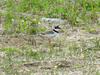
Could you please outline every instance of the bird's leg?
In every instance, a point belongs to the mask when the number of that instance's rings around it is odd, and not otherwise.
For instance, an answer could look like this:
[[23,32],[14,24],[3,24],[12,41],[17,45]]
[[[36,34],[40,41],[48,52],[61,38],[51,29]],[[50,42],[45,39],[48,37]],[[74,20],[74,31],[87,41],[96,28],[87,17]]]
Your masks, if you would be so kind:
[[53,48],[52,40],[50,39],[48,39],[49,45],[50,53],[52,53],[54,46]]
[[29,41],[33,47],[36,47],[37,45],[36,41],[34,37],[30,37],[29,40]]
[[37,47],[37,44],[35,39],[32,39],[32,43],[33,47]]
[[49,44],[50,46],[51,44],[51,39],[48,38]]

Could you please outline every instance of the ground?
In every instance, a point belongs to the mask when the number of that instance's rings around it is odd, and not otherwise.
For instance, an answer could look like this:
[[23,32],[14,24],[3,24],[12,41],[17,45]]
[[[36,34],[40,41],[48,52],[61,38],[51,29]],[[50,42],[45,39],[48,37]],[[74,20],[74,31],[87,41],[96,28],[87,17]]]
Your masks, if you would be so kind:
[[60,25],[63,30],[63,31],[57,39],[51,40],[51,42],[50,44],[46,38],[46,40],[37,35],[33,35],[21,34],[23,33],[17,34],[18,33],[7,35],[9,34],[0,35],[0,71],[1,75],[9,75],[7,74],[14,75],[100,75],[100,35],[100,26],[91,26],[91,28],[87,27],[74,27],[65,22],[62,26],[60,23]]

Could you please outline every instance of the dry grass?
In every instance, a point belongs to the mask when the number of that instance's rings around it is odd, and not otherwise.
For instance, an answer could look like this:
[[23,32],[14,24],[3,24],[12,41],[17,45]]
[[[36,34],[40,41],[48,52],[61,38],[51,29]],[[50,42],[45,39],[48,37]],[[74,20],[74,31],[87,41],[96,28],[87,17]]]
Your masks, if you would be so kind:
[[[98,0],[0,0],[0,74],[3,75],[100,75],[100,23],[100,1]],[[62,33],[61,33],[59,38],[53,39],[50,44],[48,39],[44,39],[37,35],[37,34],[45,31],[49,29],[53,26],[55,26],[56,25],[60,25],[62,29]],[[56,17],[56,21],[56,22],[50,18],[44,18],[46,17],[51,17],[55,18]],[[58,18],[62,18],[65,20],[59,19],[57,19]]]
[[[0,36],[1,41],[0,46],[1,46],[0,53],[0,61],[1,59],[0,66],[0,70],[2,74],[3,75],[7,74],[14,75],[14,74],[21,75],[33,74],[38,75],[46,75],[50,74],[55,75],[62,75],[60,74],[67,75],[88,75],[99,75],[99,70],[100,72],[99,65],[99,53],[98,55],[100,48],[100,37],[99,33],[100,33],[98,30],[98,34],[90,33],[84,30],[81,30],[84,28],[76,27],[73,28],[69,28],[66,33],[66,31],[64,28],[63,32],[64,31],[61,35],[61,37],[56,40],[52,41],[53,42],[51,46],[49,43],[47,43],[48,40],[43,41],[42,38],[36,35],[21,35],[17,34],[11,35],[4,35]],[[63,29],[63,26],[62,27]]]

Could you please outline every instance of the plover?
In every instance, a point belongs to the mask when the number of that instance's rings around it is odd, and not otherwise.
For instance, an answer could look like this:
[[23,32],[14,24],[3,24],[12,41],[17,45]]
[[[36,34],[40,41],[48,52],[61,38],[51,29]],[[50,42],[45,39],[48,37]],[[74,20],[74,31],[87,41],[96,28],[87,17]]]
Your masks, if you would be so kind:
[[60,32],[61,28],[62,27],[56,26],[54,26],[54,29],[53,27],[51,31],[44,32],[46,33],[41,33],[40,35],[44,40],[47,39],[48,39],[48,40],[50,44],[51,40],[56,38],[59,37]]

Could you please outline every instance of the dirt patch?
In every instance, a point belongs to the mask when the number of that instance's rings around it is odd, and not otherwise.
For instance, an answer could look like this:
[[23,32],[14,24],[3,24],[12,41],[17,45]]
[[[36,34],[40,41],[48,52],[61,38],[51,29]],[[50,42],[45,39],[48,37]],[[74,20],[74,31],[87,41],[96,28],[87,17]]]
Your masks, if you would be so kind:
[[[66,28],[66,29],[62,26],[64,32],[60,34],[56,41],[56,39],[51,42],[51,44],[46,42],[48,42],[47,38],[46,40],[42,38],[37,35],[16,34],[8,35],[0,35],[0,49],[8,48],[7,49],[9,50],[5,51],[1,50],[0,53],[0,67],[1,65],[0,71],[3,75],[4,72],[9,72],[9,70],[11,70],[13,74],[13,72],[24,75],[34,74],[37,75],[49,75],[47,74],[55,75],[53,74],[57,73],[57,75],[85,75],[89,73],[90,71],[92,74],[92,71],[94,75],[96,74],[96,71],[100,71],[99,66],[100,66],[99,62],[100,62],[99,52],[100,46],[100,34],[99,30],[98,33],[90,33],[86,31],[80,27],[78,27],[72,28],[74,27]],[[17,49],[13,51],[11,48],[11,53],[9,49],[10,47],[14,47],[12,48]],[[9,69],[7,69],[4,67],[5,66]],[[95,72],[93,71],[96,70]]]

